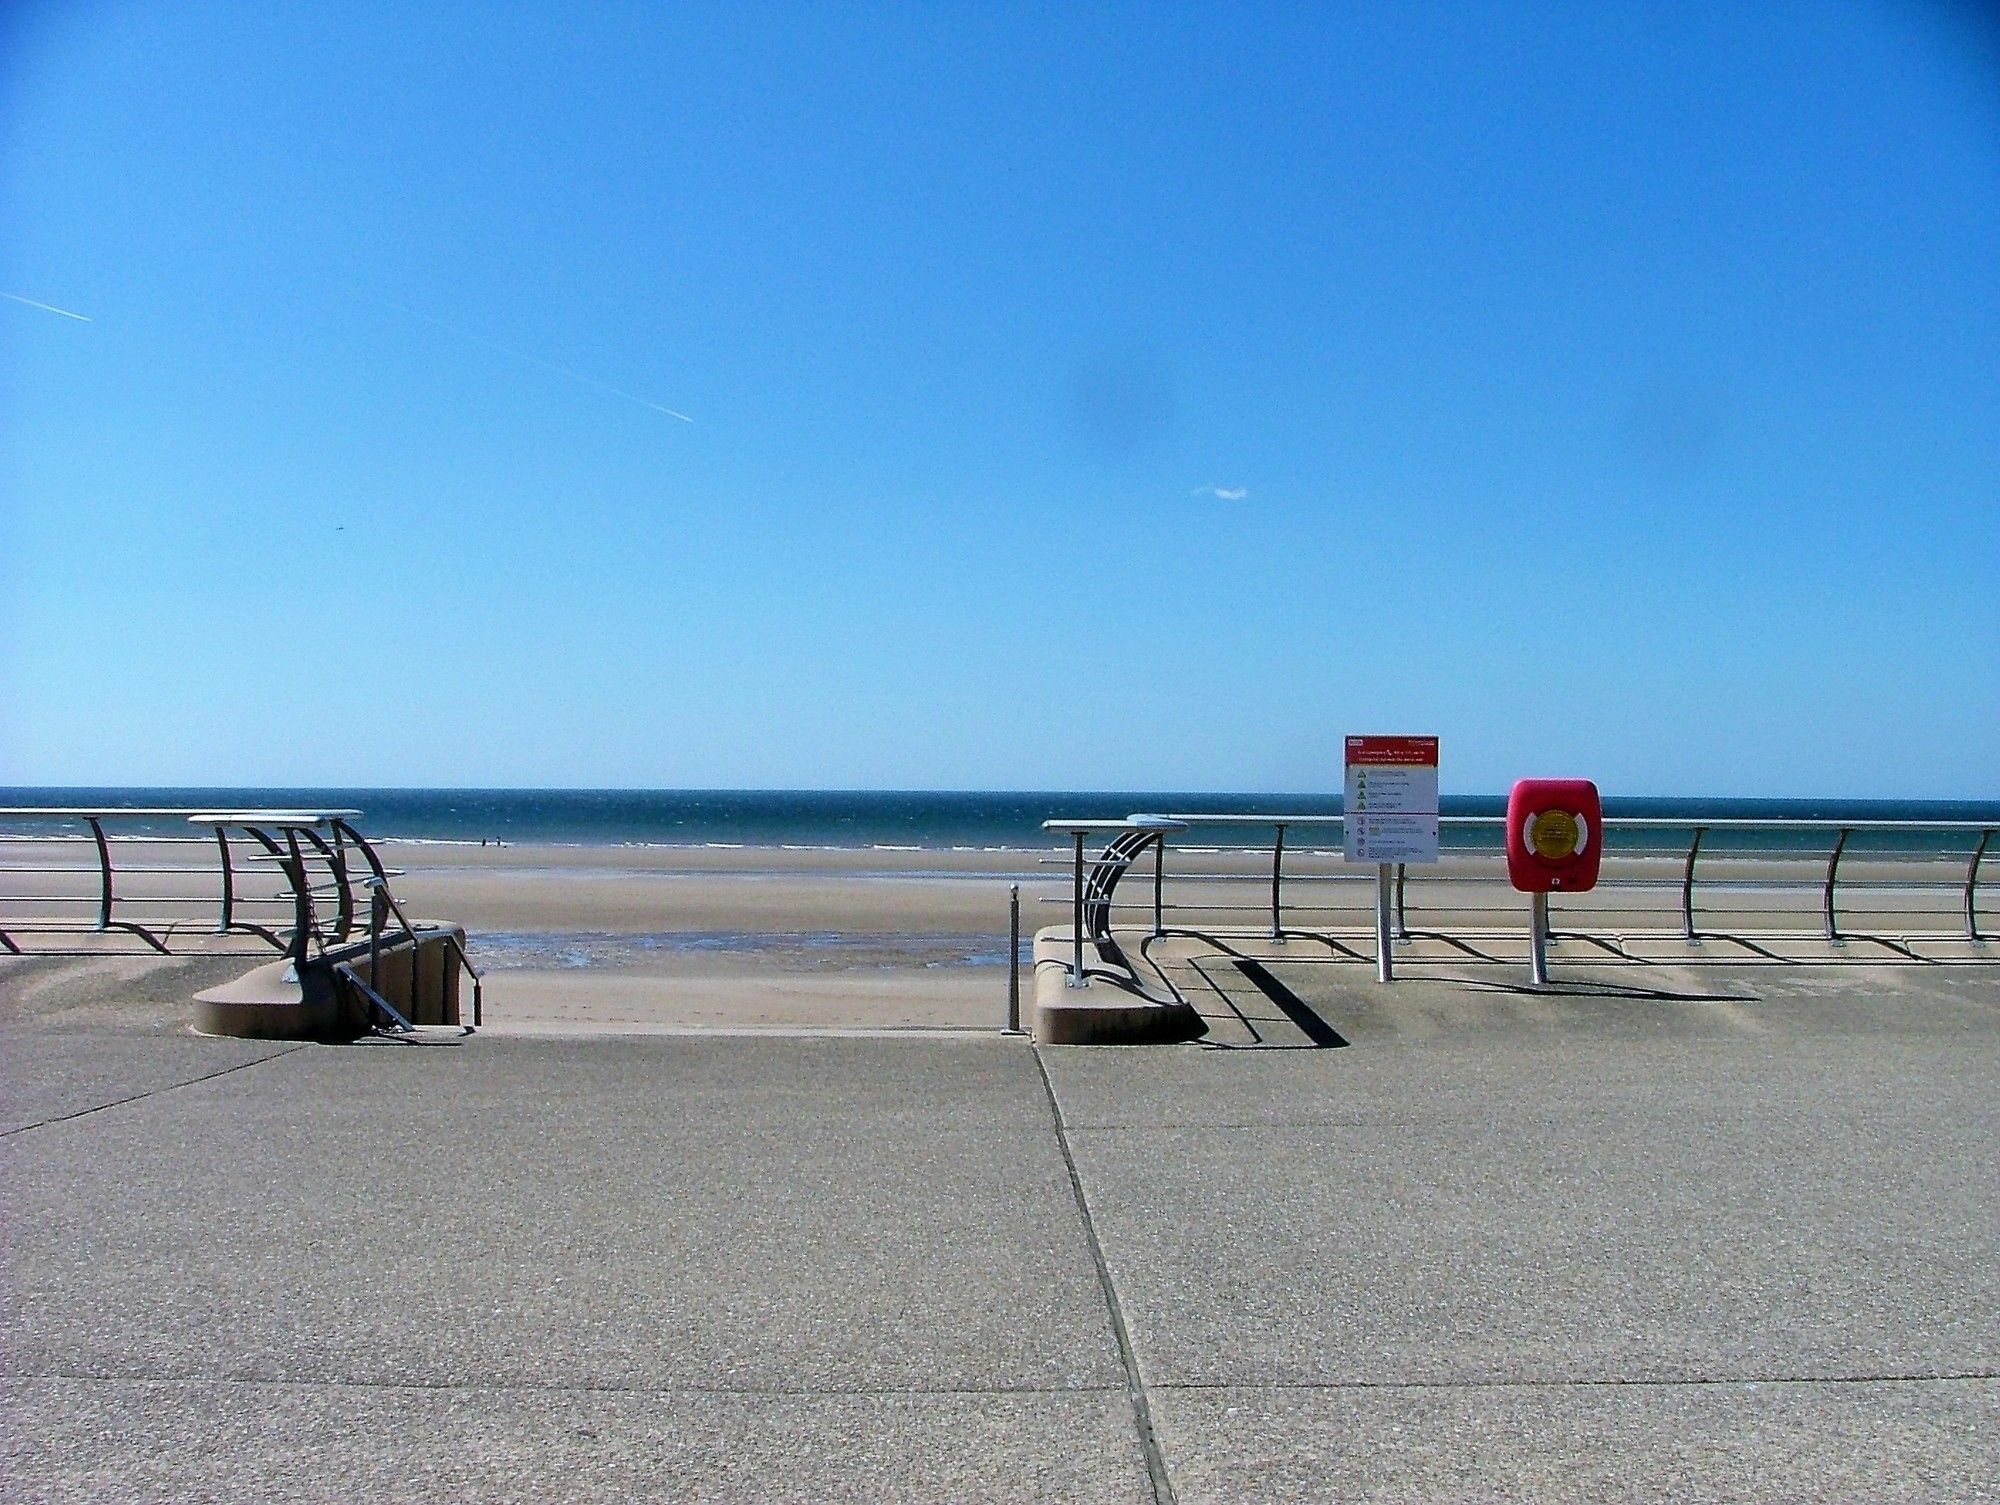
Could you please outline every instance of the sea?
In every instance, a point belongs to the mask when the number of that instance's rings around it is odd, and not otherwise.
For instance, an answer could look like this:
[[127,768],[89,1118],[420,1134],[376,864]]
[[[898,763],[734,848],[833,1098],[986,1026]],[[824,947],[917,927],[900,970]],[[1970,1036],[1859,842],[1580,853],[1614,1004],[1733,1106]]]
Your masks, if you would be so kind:
[[[1332,815],[1341,812],[1340,794],[1156,791],[941,791],[111,787],[0,787],[0,836],[71,835],[75,823],[7,814],[7,807],[277,809],[357,809],[356,827],[369,837],[428,842],[529,844],[1014,851],[1046,847],[1045,820],[1115,819],[1140,812]],[[1608,796],[1606,816],[1698,821],[1728,819],[1811,821],[1968,821],[2000,825],[2000,801],[1826,800]],[[1506,810],[1504,794],[1443,797],[1442,814],[1497,816]],[[1200,828],[1202,844],[1253,846],[1270,842],[1269,827]],[[170,818],[120,821],[117,830],[128,836],[186,830],[183,822]],[[1498,842],[1498,833],[1445,829],[1446,845],[1475,849]],[[1949,850],[1968,840],[1962,833],[1939,833],[1926,841]],[[1801,830],[1795,840],[1802,849],[1821,844],[1826,834]],[[1661,835],[1662,845],[1685,844],[1685,835]],[[1301,845],[1321,845],[1304,831],[1295,834]]]

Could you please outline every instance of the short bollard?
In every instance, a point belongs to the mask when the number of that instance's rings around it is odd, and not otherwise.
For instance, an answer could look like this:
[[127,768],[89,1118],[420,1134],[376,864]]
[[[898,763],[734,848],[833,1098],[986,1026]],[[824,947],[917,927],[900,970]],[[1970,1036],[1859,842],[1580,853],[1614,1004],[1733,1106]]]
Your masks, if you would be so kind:
[[1003,1034],[1014,1036],[1023,1035],[1020,1023],[1020,891],[1018,883],[1010,886],[1010,901],[1008,1018]]
[[1073,962],[1068,982],[1070,986],[1079,987],[1087,985],[1083,960],[1084,908],[1084,868],[1085,834],[1080,829],[1074,835],[1073,930]]

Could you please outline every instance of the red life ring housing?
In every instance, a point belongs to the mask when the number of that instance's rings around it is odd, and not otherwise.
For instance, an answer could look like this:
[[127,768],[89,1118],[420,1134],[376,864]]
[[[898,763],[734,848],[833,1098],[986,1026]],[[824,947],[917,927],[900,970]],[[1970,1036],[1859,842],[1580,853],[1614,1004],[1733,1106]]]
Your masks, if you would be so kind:
[[1507,813],[1507,855],[1509,880],[1517,890],[1532,893],[1588,891],[1598,882],[1602,844],[1602,810],[1597,787],[1584,779],[1523,779],[1512,786]]

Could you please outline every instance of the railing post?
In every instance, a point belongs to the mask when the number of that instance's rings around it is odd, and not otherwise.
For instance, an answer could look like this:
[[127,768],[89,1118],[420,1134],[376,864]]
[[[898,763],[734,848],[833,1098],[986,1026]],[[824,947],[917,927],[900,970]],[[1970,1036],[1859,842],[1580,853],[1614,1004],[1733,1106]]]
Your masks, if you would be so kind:
[[1838,942],[1841,938],[1838,930],[1835,899],[1837,873],[1844,847],[1852,833],[1852,828],[1842,827],[1829,859],[1823,893],[1823,912],[1826,939],[1830,942]]
[[114,897],[113,870],[107,841],[100,818],[90,815],[86,820],[92,832],[98,854],[101,879],[100,906],[96,928],[101,931],[110,929]]
[[346,843],[361,853],[373,876],[386,881],[386,870],[378,855],[366,838],[343,818],[335,817],[331,823],[337,836],[344,836]]
[[388,904],[377,882],[370,885],[369,937],[370,941],[369,964],[369,985],[373,989],[380,991],[379,970],[382,931],[386,923]]
[[1275,941],[1283,938],[1282,914],[1282,864],[1287,826],[1281,822],[1275,825],[1271,887],[1271,925],[1270,938]]
[[1163,877],[1165,844],[1166,836],[1164,830],[1156,836],[1155,850],[1155,867],[1153,891],[1153,937],[1158,940],[1163,934]]
[[1084,859],[1085,833],[1078,829],[1074,834],[1073,913],[1073,962],[1069,986],[1085,986],[1083,958],[1084,892]]
[[1681,893],[1681,909],[1684,937],[1689,943],[1698,940],[1694,917],[1693,897],[1697,856],[1708,827],[1701,825],[1696,825],[1685,863]]
[[1976,909],[1976,894],[1981,864],[1990,842],[1996,833],[1994,829],[1986,829],[1982,834],[1969,864],[1963,894],[1964,913],[1968,938],[1976,943],[1983,939],[1978,927]]
[[344,852],[338,849],[339,835],[335,832],[335,845],[331,846],[312,827],[301,827],[305,838],[322,856],[326,863],[335,894],[336,911],[334,937],[336,943],[346,942],[352,931],[354,922],[353,896],[347,873]]
[[338,938],[344,942],[351,932],[354,918],[354,900],[347,861],[347,855],[341,827],[336,823],[331,827],[332,841],[329,857],[329,868],[337,889],[338,918],[337,923]]
[[310,887],[304,858],[300,850],[295,828],[286,827],[286,854],[282,866],[294,888],[295,914],[291,955],[295,967],[303,967],[309,956],[308,943],[316,927],[316,920],[310,898]]
[[229,934],[233,929],[234,891],[232,858],[227,836],[226,826],[218,822],[214,828],[218,844],[221,882],[220,915],[216,934]]

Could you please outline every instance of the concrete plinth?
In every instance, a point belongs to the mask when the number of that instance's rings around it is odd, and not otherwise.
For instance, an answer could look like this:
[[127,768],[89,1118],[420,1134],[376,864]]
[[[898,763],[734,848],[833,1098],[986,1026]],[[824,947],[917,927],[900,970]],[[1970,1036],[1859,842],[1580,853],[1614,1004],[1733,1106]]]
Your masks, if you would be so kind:
[[193,1028],[199,1034],[240,1038],[295,1039],[350,1038],[361,1031],[347,1022],[345,1003],[327,968],[308,966],[302,973],[289,958],[262,964],[236,980],[205,990],[195,996]]
[[300,965],[287,958],[266,963],[235,980],[196,994],[193,1026],[197,1033],[242,1038],[293,1039],[350,1039],[367,1032],[373,1021],[367,996],[336,971],[344,963],[413,1024],[454,1025],[460,1023],[460,971],[452,947],[464,947],[464,931],[457,927],[440,927],[386,944],[372,955],[366,941],[331,950]]
[[1039,932],[1035,944],[1035,984],[1033,1038],[1043,1044],[1136,1044],[1184,1041],[1200,1036],[1206,1029],[1198,1013],[1183,1002],[1146,997],[1122,956],[1106,957],[1093,945],[1085,944],[1084,986],[1072,984],[1073,933],[1065,928]]

